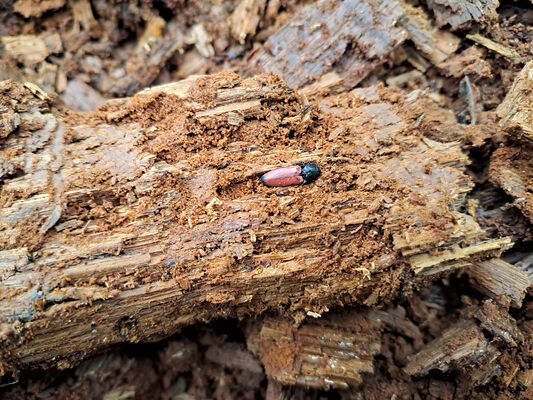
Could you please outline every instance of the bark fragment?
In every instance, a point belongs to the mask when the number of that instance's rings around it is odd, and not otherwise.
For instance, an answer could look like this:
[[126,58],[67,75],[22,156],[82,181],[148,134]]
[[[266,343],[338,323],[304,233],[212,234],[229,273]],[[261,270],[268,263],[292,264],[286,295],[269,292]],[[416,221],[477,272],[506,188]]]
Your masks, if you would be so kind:
[[400,4],[394,0],[378,1],[363,1],[359,0],[339,1],[332,3],[323,0],[315,4],[306,6],[288,23],[282,27],[274,34],[270,36],[265,45],[254,57],[252,61],[259,71],[273,72],[282,76],[290,86],[303,86],[312,83],[325,73],[334,71],[345,80],[347,87],[353,87],[372,71],[376,66],[383,62],[385,57],[406,39],[406,32],[396,24],[398,20],[404,13]]
[[467,28],[472,21],[480,22],[487,21],[497,18],[496,10],[499,5],[499,0],[428,0],[428,6],[434,13],[437,25],[441,27],[449,25],[452,30]]

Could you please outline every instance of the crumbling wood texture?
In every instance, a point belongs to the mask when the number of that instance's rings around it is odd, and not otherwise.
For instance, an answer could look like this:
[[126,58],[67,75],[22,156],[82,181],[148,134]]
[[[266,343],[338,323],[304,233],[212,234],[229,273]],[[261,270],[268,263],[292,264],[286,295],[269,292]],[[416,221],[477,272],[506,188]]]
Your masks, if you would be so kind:
[[497,114],[501,121],[500,123],[502,128],[515,138],[525,139],[531,147],[533,144],[533,61],[529,61],[516,77],[511,87],[504,100],[497,108]]
[[[255,314],[271,309],[294,315],[323,312],[330,305],[357,302],[372,306],[382,304],[419,281],[430,281],[441,274],[499,254],[511,244],[508,238],[488,239],[472,217],[462,212],[472,182],[464,171],[468,160],[458,143],[440,143],[420,136],[402,96],[394,94],[395,102],[383,101],[388,92],[375,91],[364,100],[357,91],[313,99],[315,106],[275,76],[259,76],[244,80],[231,72],[194,78],[147,90],[132,98],[110,101],[94,114],[76,114],[60,107],[34,85],[3,82],[0,87],[0,106],[9,120],[2,124],[0,215],[0,330],[3,349],[2,368],[4,372],[53,364],[64,368],[114,343],[158,340],[174,333],[182,326],[215,318]],[[320,165],[323,175],[309,186],[270,189],[260,184],[259,175],[274,168],[311,161]]]
[[283,77],[289,85],[302,87],[313,82],[326,73],[334,71],[343,78],[347,87],[353,87],[372,71],[375,67],[383,62],[386,56],[406,39],[406,31],[397,25],[398,19],[405,14],[400,4],[394,0],[378,0],[366,1],[358,0],[336,1],[322,0],[317,3],[306,6],[290,21],[269,37],[263,48],[254,56],[252,63],[256,65],[257,71],[277,73]]
[[244,44],[247,38],[255,34],[265,8],[266,0],[241,0],[231,15],[229,21],[232,37],[242,44]]
[[[479,305],[473,305],[463,311],[464,317],[437,337],[411,358],[404,370],[408,375],[421,376],[427,375],[431,370],[439,370],[443,372],[458,371],[461,375],[459,382],[459,391],[469,392],[474,388],[485,384],[490,381],[496,382],[507,388],[521,367],[528,369],[526,360],[531,351],[523,333],[518,327],[516,321],[500,306],[488,300]],[[509,360],[513,360],[512,367],[508,366]]]
[[456,35],[444,30],[440,30],[430,22],[431,20],[422,8],[415,7],[403,1],[402,6],[405,11],[405,15],[400,18],[400,26],[406,29],[408,35],[408,39],[412,41],[416,47],[431,63],[435,65],[443,62],[460,47],[460,39]]
[[473,286],[499,303],[505,306],[522,307],[522,301],[528,289],[531,285],[530,279],[527,273],[501,259],[494,259],[475,263],[466,269]]
[[285,385],[297,385],[322,389],[347,389],[359,386],[362,381],[362,373],[374,373],[373,358],[381,350],[381,340],[380,327],[384,324],[377,319],[370,319],[367,312],[353,313],[329,314],[324,318],[308,319],[298,328],[289,320],[278,318],[268,318],[263,321],[260,328],[248,337],[248,348],[255,354],[259,356],[269,377]]
[[517,207],[524,215],[528,219],[533,222],[533,146],[528,146],[513,145],[499,148],[492,154],[489,171],[489,180],[502,189],[515,200],[510,205]]
[[496,10],[499,5],[499,0],[428,0],[427,3],[429,8],[433,11],[437,25],[441,27],[449,25],[452,30],[468,28],[473,21],[480,22],[493,20],[497,18]]

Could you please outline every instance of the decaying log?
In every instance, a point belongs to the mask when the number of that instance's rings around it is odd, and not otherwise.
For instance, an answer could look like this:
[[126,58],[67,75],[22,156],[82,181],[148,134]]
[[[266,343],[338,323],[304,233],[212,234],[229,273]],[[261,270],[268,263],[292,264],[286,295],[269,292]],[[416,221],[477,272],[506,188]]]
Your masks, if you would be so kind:
[[505,306],[521,307],[523,298],[531,284],[528,274],[514,266],[500,259],[493,259],[475,263],[466,269],[473,286],[499,303]]
[[521,72],[517,75],[511,87],[504,100],[497,108],[497,114],[500,119],[502,128],[515,137],[528,140],[530,146],[533,142],[533,61],[529,61],[523,68]]
[[322,0],[317,3],[306,6],[290,21],[269,37],[263,48],[259,50],[252,61],[260,72],[273,72],[282,76],[290,86],[302,87],[313,82],[326,73],[334,71],[343,78],[347,87],[353,87],[370,73],[375,67],[383,62],[385,57],[406,39],[406,31],[397,25],[398,19],[405,14],[400,4],[394,0],[380,1],[376,0],[368,1],[357,0],[337,1],[332,4],[329,0]]
[[[53,364],[64,368],[114,343],[158,340],[174,333],[185,325],[220,317],[240,316],[272,309],[287,313],[320,313],[331,305],[358,302],[371,306],[385,302],[417,283],[483,259],[496,257],[511,245],[508,238],[488,239],[473,217],[462,212],[472,182],[464,171],[468,160],[458,142],[442,143],[422,137],[414,124],[415,119],[398,94],[394,103],[383,100],[387,93],[375,91],[365,97],[358,91],[313,99],[314,106],[274,75],[242,79],[230,72],[210,76],[196,77],[144,91],[133,98],[109,101],[93,114],[76,114],[62,108],[35,86],[4,82],[0,84],[0,109],[20,122],[3,131],[0,154],[1,197],[0,226],[0,331],[3,349],[2,371],[11,371]],[[314,184],[285,188],[267,188],[260,184],[259,175],[274,168],[312,161],[322,168],[322,175]]]
[[492,20],[497,18],[496,10],[499,5],[499,0],[428,0],[427,5],[433,12],[435,16],[436,22],[439,27],[443,27],[449,25],[452,30],[467,28],[473,21],[480,22]]
[[278,318],[268,318],[263,321],[261,327],[248,337],[248,348],[260,358],[270,379],[274,379],[285,385],[297,385],[322,389],[340,388],[345,389],[357,387],[362,381],[362,373],[373,373],[373,358],[380,351],[381,345],[380,327],[384,324],[377,318],[369,318],[366,312],[331,314],[313,321],[309,319],[297,329],[289,320]]

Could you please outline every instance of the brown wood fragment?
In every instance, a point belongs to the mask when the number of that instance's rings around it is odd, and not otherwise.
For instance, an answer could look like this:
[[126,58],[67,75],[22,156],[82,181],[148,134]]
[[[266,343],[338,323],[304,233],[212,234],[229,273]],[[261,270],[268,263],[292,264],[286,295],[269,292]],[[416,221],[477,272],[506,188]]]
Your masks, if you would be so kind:
[[406,45],[405,50],[407,57],[407,61],[419,71],[422,73],[426,72],[431,66],[431,63],[427,59],[423,57],[421,53],[412,47]]
[[533,181],[531,177],[533,174],[533,147],[527,146],[516,146],[502,147],[498,149],[492,154],[489,171],[489,180],[502,189],[515,200],[507,205],[509,207],[513,206],[519,209],[529,221],[533,221]]
[[71,7],[73,12],[73,16],[76,23],[78,26],[74,29],[78,31],[80,27],[84,30],[88,31],[92,29],[98,29],[98,23],[94,17],[92,12],[90,0],[71,0],[69,3]]
[[481,331],[473,321],[469,320],[464,320],[455,324],[442,333],[440,337],[429,343],[418,353],[413,357],[404,369],[407,374],[416,376],[425,375],[430,371],[435,369],[445,372],[458,365],[464,364],[468,365],[490,353],[490,345]]
[[266,0],[240,0],[237,6],[229,18],[229,24],[233,38],[242,44],[246,43],[246,39],[251,37],[255,34],[265,8]]
[[506,262],[500,259],[493,259],[472,264],[466,270],[470,278],[471,283],[476,289],[489,296],[497,302],[505,306],[522,307],[522,301],[531,283],[528,275],[513,265]]
[[493,338],[503,342],[506,346],[513,347],[519,347],[524,341],[524,336],[517,326],[516,322],[505,309],[491,301],[484,301],[481,307],[476,307],[472,313],[472,317],[478,320],[480,327],[491,334]]
[[528,140],[530,145],[533,145],[533,89],[533,61],[529,61],[516,77],[510,89],[502,103],[498,107],[496,111],[498,116],[501,120],[500,124],[502,128],[515,137]]
[[433,12],[438,26],[443,27],[449,25],[452,30],[468,28],[472,21],[480,22],[492,20],[497,18],[496,10],[499,5],[499,0],[428,0],[428,6]]
[[304,86],[313,82],[325,73],[333,71],[345,80],[347,87],[353,87],[372,71],[376,66],[383,62],[385,57],[406,39],[406,32],[395,24],[404,13],[400,4],[394,0],[376,1],[365,1],[359,0],[337,1],[332,4],[329,0],[322,0],[317,3],[303,7],[297,15],[268,39],[263,48],[256,55],[252,61],[258,71],[273,72],[282,76],[290,86]]
[[402,5],[405,11],[405,15],[400,20],[400,25],[406,29],[409,38],[415,45],[418,50],[434,65],[444,62],[447,58],[457,50],[460,44],[460,39],[455,35],[447,31],[439,29],[431,25],[429,17],[421,8],[415,7],[403,1]]
[[494,51],[499,54],[512,60],[517,60],[521,58],[519,53],[515,50],[504,46],[492,40],[485,37],[480,34],[467,34],[466,37],[471,40],[482,45],[490,50]]
[[65,3],[65,0],[18,0],[14,3],[13,8],[14,10],[22,15],[27,18],[32,17],[41,17],[45,12],[63,7]]
[[20,35],[16,36],[5,36],[0,38],[1,42],[5,47],[5,55],[13,59],[24,63],[28,66],[34,65],[42,61],[51,54],[51,53],[43,39],[41,37],[34,35]]
[[9,110],[8,112],[0,114],[0,138],[5,138],[17,128],[20,124],[20,116],[12,110]]
[[487,51],[478,46],[471,46],[460,53],[452,56],[446,61],[438,65],[439,70],[447,76],[452,76],[460,79],[465,76],[469,76],[474,81],[484,78],[492,78],[493,76],[491,65],[486,59]]
[[271,318],[264,320],[258,333],[248,337],[248,347],[259,356],[270,379],[274,379],[285,385],[296,385],[324,389],[357,387],[362,381],[361,373],[373,373],[373,356],[378,353],[381,347],[379,328],[383,323],[366,318],[365,313],[355,313],[332,315],[314,320],[307,320],[297,329],[290,320]]

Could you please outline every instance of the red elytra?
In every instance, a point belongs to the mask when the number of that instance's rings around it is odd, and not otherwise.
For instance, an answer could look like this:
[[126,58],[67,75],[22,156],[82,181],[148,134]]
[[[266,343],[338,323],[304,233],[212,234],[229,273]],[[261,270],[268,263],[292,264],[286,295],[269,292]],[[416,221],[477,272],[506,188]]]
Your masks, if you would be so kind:
[[299,185],[303,183],[304,179],[301,175],[302,170],[300,166],[292,166],[290,167],[279,168],[265,174],[260,178],[261,182],[267,186],[275,187],[279,187],[295,185]]

